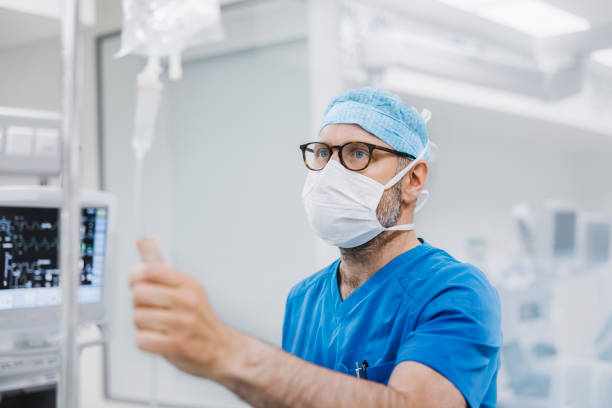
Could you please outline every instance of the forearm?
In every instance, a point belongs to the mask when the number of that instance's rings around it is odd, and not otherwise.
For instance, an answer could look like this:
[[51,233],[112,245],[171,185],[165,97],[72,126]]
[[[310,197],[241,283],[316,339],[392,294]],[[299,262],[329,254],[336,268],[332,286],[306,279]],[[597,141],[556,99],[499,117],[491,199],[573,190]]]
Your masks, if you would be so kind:
[[343,374],[314,365],[267,344],[244,335],[239,335],[232,355],[223,366],[220,376],[215,379],[254,407],[279,408],[315,408],[394,407],[412,407],[417,406],[410,402],[408,396],[384,385]]

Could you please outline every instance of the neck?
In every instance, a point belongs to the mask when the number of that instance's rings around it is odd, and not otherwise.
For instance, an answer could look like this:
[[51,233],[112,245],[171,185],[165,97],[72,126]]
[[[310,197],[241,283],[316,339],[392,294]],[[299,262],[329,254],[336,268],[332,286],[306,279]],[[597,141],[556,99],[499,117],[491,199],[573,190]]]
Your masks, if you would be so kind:
[[343,300],[344,299],[391,260],[403,253],[421,244],[413,231],[386,231],[366,243],[354,248],[340,248],[341,258],[341,262],[338,275],[340,292]]

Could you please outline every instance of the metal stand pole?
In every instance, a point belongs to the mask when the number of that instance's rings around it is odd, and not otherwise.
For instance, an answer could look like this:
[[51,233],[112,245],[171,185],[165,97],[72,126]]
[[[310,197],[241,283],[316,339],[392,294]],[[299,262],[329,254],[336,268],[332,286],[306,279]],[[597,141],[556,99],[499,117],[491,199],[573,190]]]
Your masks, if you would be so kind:
[[63,111],[62,132],[63,140],[62,173],[63,201],[61,211],[60,234],[60,246],[61,323],[60,341],[61,351],[61,365],[57,396],[57,408],[77,408],[79,400],[77,331],[78,327],[78,291],[80,271],[80,208],[79,197],[80,169],[79,162],[80,140],[80,94],[82,89],[81,76],[81,35],[79,23],[79,0],[64,0],[62,24],[63,93]]

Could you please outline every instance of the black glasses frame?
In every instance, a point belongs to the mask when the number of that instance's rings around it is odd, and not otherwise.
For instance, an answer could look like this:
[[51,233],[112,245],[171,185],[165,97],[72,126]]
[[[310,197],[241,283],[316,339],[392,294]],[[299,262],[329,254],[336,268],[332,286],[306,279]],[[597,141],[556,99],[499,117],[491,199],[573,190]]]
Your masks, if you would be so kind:
[[[324,166],[320,169],[313,169],[308,165],[306,157],[306,151],[313,152],[315,151],[312,149],[308,149],[308,146],[316,144],[321,144],[327,146],[332,153],[334,148],[338,149],[339,158],[342,165],[349,170],[354,171],[361,171],[368,167],[372,159],[372,154],[374,150],[379,150],[394,154],[398,156],[408,158],[415,161],[416,157],[410,154],[365,142],[348,142],[342,145],[337,145],[331,146],[325,143],[319,142],[311,142],[300,145],[299,147],[302,152],[303,160],[306,167],[310,170],[315,171],[321,171],[326,167]],[[342,154],[344,147],[352,144],[359,144],[367,146],[369,150],[369,154],[368,161],[363,168],[356,169],[350,169],[345,163]],[[331,160],[331,154],[330,157],[325,164]]]

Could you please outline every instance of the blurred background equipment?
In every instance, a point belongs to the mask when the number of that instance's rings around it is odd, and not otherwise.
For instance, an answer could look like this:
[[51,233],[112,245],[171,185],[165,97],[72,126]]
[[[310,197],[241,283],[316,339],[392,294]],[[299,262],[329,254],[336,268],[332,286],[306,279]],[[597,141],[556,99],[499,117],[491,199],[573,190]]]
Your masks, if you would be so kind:
[[586,265],[592,267],[606,264],[610,261],[611,239],[611,223],[605,216],[595,213],[586,213],[581,215],[579,222],[580,232],[579,246],[580,256]]
[[[574,207],[560,202],[549,200],[535,211],[525,204],[516,205],[512,214],[520,222],[516,241],[524,243],[534,237],[540,243],[535,251],[520,251],[517,259],[508,258],[502,278],[495,282],[502,296],[503,308],[504,345],[502,354],[503,372],[501,405],[511,407],[536,406],[544,407],[567,406],[604,407],[608,400],[609,381],[612,365],[607,358],[610,326],[607,286],[612,269],[609,262],[610,238],[610,220],[601,214],[582,213]],[[539,225],[533,230],[526,225]]]

